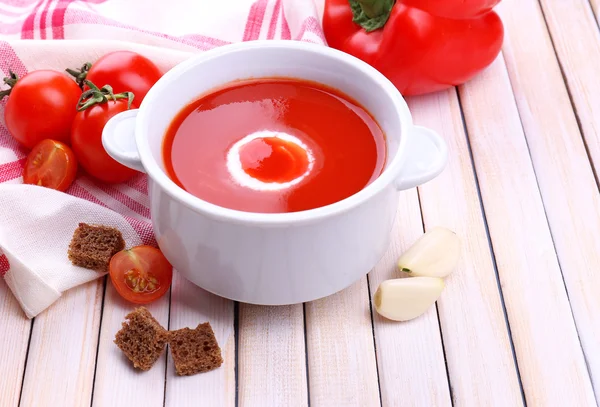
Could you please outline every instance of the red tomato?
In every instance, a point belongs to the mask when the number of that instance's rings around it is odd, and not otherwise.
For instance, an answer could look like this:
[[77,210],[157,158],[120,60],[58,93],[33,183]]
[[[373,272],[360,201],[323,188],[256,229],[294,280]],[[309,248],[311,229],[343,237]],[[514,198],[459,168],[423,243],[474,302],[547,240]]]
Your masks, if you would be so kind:
[[7,129],[16,140],[27,148],[32,148],[42,140],[47,139],[68,143],[71,126],[76,113],[76,105],[82,92],[75,82],[62,73],[50,70],[39,70],[31,72],[19,79],[13,74],[9,80],[5,80],[6,83],[17,82],[12,86],[5,109],[5,120]]
[[115,94],[128,91],[134,94],[133,106],[138,108],[149,90],[161,77],[162,73],[154,63],[147,58],[134,52],[128,51],[115,51],[105,55],[93,63],[87,74],[86,79],[101,87],[108,84],[112,87]]
[[154,301],[163,296],[168,290],[171,284],[173,271],[171,265],[164,256],[161,251],[151,246],[143,245],[121,251],[114,255],[111,260],[109,266],[109,274],[112,282],[116,290],[124,299],[137,304],[146,304]]
[[23,176],[24,183],[42,186],[61,191],[66,191],[75,179],[77,168],[77,163],[73,152],[66,144],[50,139],[45,139],[35,146],[28,156],[25,165]]
[[101,138],[103,129],[108,120],[117,114],[127,110],[129,102],[125,99],[121,99],[116,101],[111,100],[105,103],[97,104],[77,113],[74,120],[71,132],[71,144],[80,165],[88,174],[101,181],[108,183],[118,183],[126,181],[138,173],[138,172],[119,163],[107,154],[103,146]]

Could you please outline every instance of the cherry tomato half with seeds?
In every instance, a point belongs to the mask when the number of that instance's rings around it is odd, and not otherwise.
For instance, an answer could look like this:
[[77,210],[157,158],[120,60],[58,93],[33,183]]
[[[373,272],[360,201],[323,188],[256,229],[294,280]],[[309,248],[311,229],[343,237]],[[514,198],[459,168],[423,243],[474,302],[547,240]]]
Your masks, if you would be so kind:
[[160,298],[168,291],[172,281],[173,269],[171,265],[159,249],[146,245],[142,245],[118,252],[112,258],[109,265],[109,274],[113,285],[119,294],[125,299],[133,303],[140,304],[148,304]]
[[33,148],[36,144],[45,139],[51,139],[62,142],[68,143],[72,123],[76,113],[76,107],[82,92],[75,82],[63,73],[50,70],[37,70],[31,72],[19,79],[14,73],[4,80],[12,89],[2,92],[2,96],[8,94],[8,100],[5,107],[5,120],[8,131],[19,143],[28,148]]
[[77,164],[74,152],[65,144],[51,139],[46,139],[37,144],[29,154],[26,161],[23,174],[23,183],[37,185],[65,192],[75,179],[77,171]]

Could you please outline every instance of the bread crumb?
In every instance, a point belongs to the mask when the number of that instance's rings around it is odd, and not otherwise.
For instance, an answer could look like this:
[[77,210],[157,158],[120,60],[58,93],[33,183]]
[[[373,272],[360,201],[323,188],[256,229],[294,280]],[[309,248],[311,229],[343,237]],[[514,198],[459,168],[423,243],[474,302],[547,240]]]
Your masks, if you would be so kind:
[[113,255],[125,248],[125,243],[120,231],[114,228],[98,225],[91,225],[84,223],[79,223],[78,227],[74,232],[68,251],[68,257],[73,265],[104,272],[108,271],[110,261]]
[[209,321],[198,325],[195,329],[185,328],[169,332],[169,343],[177,375],[191,375],[212,370],[221,366],[223,362],[221,351]]
[[144,371],[149,370],[160,356],[165,348],[169,338],[168,332],[162,327],[145,307],[139,307],[124,317],[130,322],[123,322],[121,330],[117,332],[114,342],[133,363],[134,367]]

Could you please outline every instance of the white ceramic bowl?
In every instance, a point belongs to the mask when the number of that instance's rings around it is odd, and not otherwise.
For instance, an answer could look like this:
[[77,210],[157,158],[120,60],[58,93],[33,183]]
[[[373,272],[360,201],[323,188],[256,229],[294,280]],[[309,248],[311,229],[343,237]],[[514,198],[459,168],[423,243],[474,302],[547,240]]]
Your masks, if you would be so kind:
[[[325,46],[293,41],[253,41],[220,47],[193,57],[170,70],[150,90],[139,109],[121,113],[108,122],[103,133],[103,144],[110,155],[125,165],[146,172],[149,178],[149,190],[152,222],[159,246],[174,268],[195,284],[220,296],[248,303],[278,305],[304,302],[330,295],[350,285],[365,275],[376,265],[387,249],[398,204],[398,192],[430,180],[442,171],[448,159],[445,142],[431,130],[413,125],[409,110],[402,96],[386,78],[369,65],[347,54]],[[388,156],[385,170],[375,181],[354,195],[331,205],[301,212],[273,214],[251,213],[223,208],[197,198],[176,185],[165,173],[161,146],[166,129],[180,109],[207,91],[237,78],[284,76],[316,81],[340,90],[363,105],[375,118],[386,134]]]

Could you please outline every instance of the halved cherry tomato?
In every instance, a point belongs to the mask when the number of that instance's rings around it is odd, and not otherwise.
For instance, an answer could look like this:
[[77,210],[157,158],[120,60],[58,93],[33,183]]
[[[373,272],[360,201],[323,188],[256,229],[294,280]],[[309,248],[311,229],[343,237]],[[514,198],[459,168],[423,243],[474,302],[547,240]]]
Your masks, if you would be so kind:
[[65,192],[74,181],[77,171],[77,164],[75,156],[72,150],[66,144],[50,139],[46,139],[37,144],[30,153],[27,158],[23,174],[23,180],[25,184],[33,184]]
[[163,296],[168,290],[172,281],[173,268],[160,250],[150,246],[142,245],[118,252],[112,258],[109,265],[109,274],[112,282],[116,290],[124,299],[137,304],[146,304],[154,301]]

